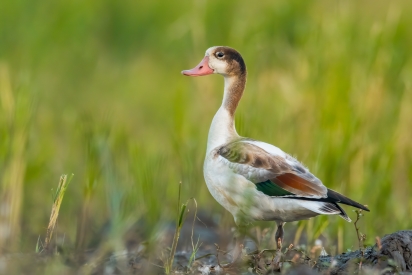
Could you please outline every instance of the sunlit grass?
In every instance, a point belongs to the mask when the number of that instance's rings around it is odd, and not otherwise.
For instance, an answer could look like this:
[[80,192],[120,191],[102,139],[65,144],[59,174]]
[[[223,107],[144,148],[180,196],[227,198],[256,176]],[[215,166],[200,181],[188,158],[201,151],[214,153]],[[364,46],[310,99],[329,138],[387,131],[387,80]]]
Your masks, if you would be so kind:
[[[0,10],[0,169],[1,175],[0,198],[10,206],[11,217],[0,217],[0,224],[9,226],[14,236],[0,235],[0,253],[12,251],[33,251],[39,235],[44,233],[50,211],[50,193],[56,178],[66,170],[77,174],[66,193],[55,235],[66,237],[65,248],[79,252],[88,249],[98,249],[93,259],[103,259],[109,251],[118,250],[123,246],[121,236],[138,222],[146,249],[154,254],[164,226],[173,221],[179,182],[183,181],[182,198],[196,197],[199,209],[207,209],[210,214],[221,217],[221,226],[228,230],[233,224],[232,216],[213,200],[204,182],[202,171],[208,128],[222,97],[223,79],[217,76],[193,79],[185,78],[179,72],[198,64],[208,46],[227,45],[237,48],[243,55],[249,70],[247,88],[238,110],[236,124],[240,134],[271,143],[297,157],[329,187],[369,206],[372,212],[366,213],[359,226],[367,236],[366,244],[373,242],[375,236],[411,227],[412,145],[411,141],[412,109],[411,17],[412,5],[406,1],[385,2],[301,1],[261,1],[259,5],[247,2],[240,4],[236,1],[146,2],[65,1],[35,4],[26,0],[5,3]],[[286,225],[285,230],[302,234],[294,240],[311,242],[322,235],[340,251],[357,247],[356,233],[352,225],[337,217],[319,217],[315,219]],[[61,266],[56,262],[49,269]],[[75,259],[83,264],[87,259]]]
[[[52,251],[50,248],[50,244],[52,240],[53,233],[57,223],[57,221],[59,214],[60,207],[64,197],[64,195],[71,180],[73,176],[73,173],[70,177],[69,179],[67,175],[61,175],[60,180],[54,195],[53,198],[53,202],[52,209],[45,239],[43,249],[48,252]],[[37,244],[36,246],[36,252],[40,251],[39,250]]]

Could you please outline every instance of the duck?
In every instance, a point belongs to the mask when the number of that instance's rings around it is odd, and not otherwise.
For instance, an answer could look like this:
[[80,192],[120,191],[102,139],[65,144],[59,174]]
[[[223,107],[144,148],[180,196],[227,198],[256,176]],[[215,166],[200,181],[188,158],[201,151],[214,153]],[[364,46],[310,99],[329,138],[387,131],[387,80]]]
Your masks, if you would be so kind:
[[209,131],[203,170],[205,181],[210,192],[216,201],[232,214],[237,225],[245,224],[256,221],[276,221],[277,229],[275,235],[277,249],[281,250],[284,234],[284,223],[309,219],[319,215],[338,215],[350,223],[351,220],[340,204],[348,205],[362,210],[369,211],[368,207],[357,202],[327,187],[300,162],[295,158],[275,146],[265,142],[241,136],[237,133],[235,126],[235,113],[246,86],[247,70],[244,60],[239,52],[231,47],[223,46],[215,46],[207,49],[204,57],[198,65],[192,69],[182,71],[182,75],[194,77],[218,74],[224,77],[224,86],[222,103],[212,121]]

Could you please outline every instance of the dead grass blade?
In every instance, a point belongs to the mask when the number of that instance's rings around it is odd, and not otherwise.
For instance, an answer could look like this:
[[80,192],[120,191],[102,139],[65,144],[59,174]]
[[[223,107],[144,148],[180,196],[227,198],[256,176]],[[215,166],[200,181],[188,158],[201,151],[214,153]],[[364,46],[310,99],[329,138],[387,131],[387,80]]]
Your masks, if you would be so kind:
[[59,213],[60,208],[65,192],[73,176],[73,174],[72,173],[70,177],[69,180],[67,175],[62,175],[59,182],[58,187],[53,197],[53,204],[51,213],[48,227],[44,244],[44,251],[48,251],[50,243],[54,230],[56,226],[57,220]]

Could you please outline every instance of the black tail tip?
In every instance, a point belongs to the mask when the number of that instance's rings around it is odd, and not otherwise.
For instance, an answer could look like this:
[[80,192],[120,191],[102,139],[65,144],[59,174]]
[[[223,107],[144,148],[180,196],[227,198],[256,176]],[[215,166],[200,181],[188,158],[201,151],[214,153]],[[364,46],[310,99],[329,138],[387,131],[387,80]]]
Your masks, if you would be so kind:
[[362,207],[359,207],[360,209],[370,212],[369,207],[368,209],[368,205],[362,205]]

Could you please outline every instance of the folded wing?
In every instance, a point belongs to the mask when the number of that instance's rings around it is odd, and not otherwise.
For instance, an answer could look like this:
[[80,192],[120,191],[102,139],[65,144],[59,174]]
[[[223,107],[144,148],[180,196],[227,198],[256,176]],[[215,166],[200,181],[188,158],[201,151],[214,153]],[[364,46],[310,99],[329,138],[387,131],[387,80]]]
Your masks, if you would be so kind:
[[312,174],[298,161],[278,148],[269,144],[248,139],[243,139],[225,145],[218,149],[218,154],[225,160],[227,164],[234,172],[243,176],[257,185],[257,189],[270,196],[299,196],[309,198],[323,198],[327,197],[327,188],[323,185],[321,181]]

